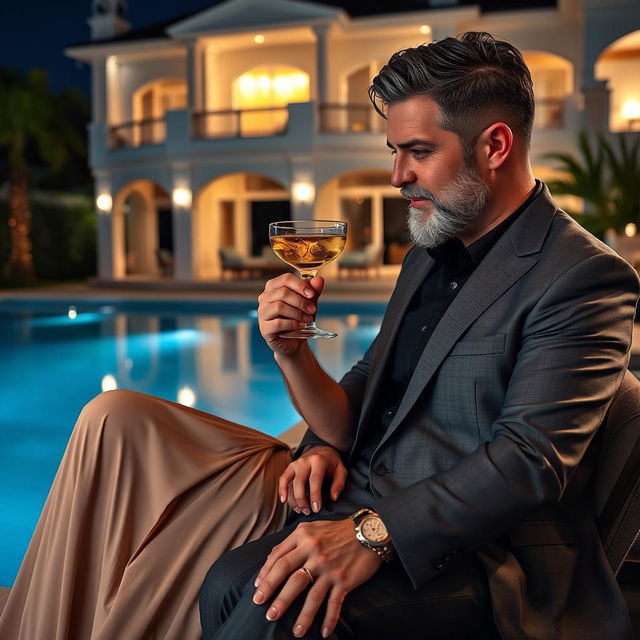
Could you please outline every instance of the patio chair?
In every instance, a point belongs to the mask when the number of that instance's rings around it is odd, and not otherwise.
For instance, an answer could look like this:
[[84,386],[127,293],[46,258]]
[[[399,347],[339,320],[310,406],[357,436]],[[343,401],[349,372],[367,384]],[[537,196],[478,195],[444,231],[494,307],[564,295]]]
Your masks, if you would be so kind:
[[377,277],[380,277],[380,267],[382,256],[383,247],[375,244],[367,244],[364,248],[357,250],[346,252],[341,258],[338,264],[338,270],[339,278],[342,271],[348,271],[350,276],[353,273],[369,278],[369,269],[375,268]]
[[604,421],[596,437],[599,441],[593,481],[595,503],[599,533],[608,559],[613,571],[617,574],[632,548],[640,530],[640,382],[631,372],[627,372],[621,386],[613,400]]

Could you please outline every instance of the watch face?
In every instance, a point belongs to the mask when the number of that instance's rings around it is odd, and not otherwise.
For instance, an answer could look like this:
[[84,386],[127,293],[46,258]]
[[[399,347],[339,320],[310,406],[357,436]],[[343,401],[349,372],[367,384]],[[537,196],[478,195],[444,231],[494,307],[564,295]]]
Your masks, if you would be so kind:
[[360,528],[363,536],[369,541],[373,543],[380,543],[388,537],[388,533],[381,519],[376,516],[368,516],[362,522]]

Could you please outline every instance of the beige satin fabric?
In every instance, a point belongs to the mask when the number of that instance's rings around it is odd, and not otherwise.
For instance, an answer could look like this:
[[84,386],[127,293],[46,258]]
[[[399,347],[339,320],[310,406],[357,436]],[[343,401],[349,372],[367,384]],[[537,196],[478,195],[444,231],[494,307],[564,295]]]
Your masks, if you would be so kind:
[[195,640],[201,636],[198,609],[199,588],[210,565],[225,551],[282,528],[286,515],[286,505],[279,504],[276,481],[291,459],[287,445],[258,431],[167,401],[129,391],[112,391],[98,396],[84,408],[77,423],[0,622],[1,640]]

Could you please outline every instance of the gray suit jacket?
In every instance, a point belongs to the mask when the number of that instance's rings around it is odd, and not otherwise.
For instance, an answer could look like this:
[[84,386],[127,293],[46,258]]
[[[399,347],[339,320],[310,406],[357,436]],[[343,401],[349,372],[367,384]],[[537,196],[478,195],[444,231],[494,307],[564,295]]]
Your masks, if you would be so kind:
[[[627,611],[598,539],[589,487],[593,455],[584,456],[627,367],[639,280],[630,266],[558,208],[545,188],[491,249],[450,306],[428,342],[396,414],[371,460],[370,483],[374,498],[371,504],[381,515],[390,532],[400,560],[415,587],[428,581],[459,553],[476,553],[484,565],[491,588],[495,619],[504,639],[620,640],[631,637]],[[407,255],[377,338],[365,355],[340,381],[350,398],[354,419],[355,441],[352,454],[381,423],[374,407],[396,333],[408,303],[433,264],[425,251],[414,249]],[[302,445],[318,442],[309,431]]]

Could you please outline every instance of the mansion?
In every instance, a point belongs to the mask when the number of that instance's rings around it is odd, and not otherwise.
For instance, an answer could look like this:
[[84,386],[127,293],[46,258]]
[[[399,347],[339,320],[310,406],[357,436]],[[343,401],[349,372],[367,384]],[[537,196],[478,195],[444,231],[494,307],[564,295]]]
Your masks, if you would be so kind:
[[[370,106],[366,91],[373,76],[395,51],[470,30],[485,30],[516,45],[523,53],[533,77],[537,104],[531,155],[536,176],[544,180],[555,176],[548,152],[577,152],[578,132],[586,127],[601,132],[640,130],[640,0],[514,0],[507,11],[499,8],[508,3],[460,0],[399,0],[387,3],[328,0],[212,0],[209,8],[163,23],[131,30],[123,0],[95,0],[90,24],[93,40],[69,47],[65,54],[92,67],[92,121],[90,127],[90,162],[95,180],[98,240],[98,277],[100,281],[166,277],[185,282],[219,280],[223,274],[223,256],[232,255],[238,260],[272,260],[267,225],[274,220],[315,217],[349,222],[348,252],[378,247],[379,272],[395,274],[409,245],[405,219],[407,203],[390,184],[391,159],[385,138],[385,122]],[[323,273],[330,275],[338,270],[334,264]]]

